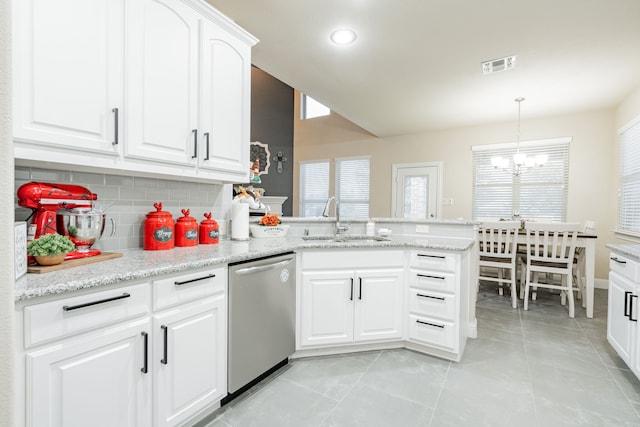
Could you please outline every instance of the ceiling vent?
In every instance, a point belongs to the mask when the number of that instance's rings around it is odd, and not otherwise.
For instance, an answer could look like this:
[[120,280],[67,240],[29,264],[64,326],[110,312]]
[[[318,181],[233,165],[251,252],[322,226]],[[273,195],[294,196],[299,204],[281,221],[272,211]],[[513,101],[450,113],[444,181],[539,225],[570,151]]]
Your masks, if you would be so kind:
[[490,74],[511,69],[515,67],[516,59],[516,55],[488,61],[482,63],[482,68],[483,74]]

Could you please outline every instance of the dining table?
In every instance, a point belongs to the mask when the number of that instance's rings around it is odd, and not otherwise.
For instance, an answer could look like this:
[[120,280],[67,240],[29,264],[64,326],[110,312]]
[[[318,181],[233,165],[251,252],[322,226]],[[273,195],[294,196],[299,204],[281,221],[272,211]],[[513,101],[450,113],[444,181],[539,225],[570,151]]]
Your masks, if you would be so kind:
[[[593,233],[578,232],[576,243],[576,248],[583,248],[584,252],[584,264],[585,296],[584,294],[586,309],[586,318],[593,318],[594,295],[595,277],[595,256],[597,235]],[[517,240],[518,244],[526,245],[526,231],[520,229]]]

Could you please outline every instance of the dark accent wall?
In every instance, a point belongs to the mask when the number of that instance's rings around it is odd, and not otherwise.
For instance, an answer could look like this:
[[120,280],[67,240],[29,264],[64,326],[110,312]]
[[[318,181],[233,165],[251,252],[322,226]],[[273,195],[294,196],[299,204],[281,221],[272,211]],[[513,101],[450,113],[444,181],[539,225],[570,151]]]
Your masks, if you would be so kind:
[[[258,141],[264,144],[268,144],[271,157],[271,163],[268,173],[260,176],[262,182],[253,186],[265,189],[265,196],[288,196],[283,206],[283,216],[292,216],[293,188],[293,148],[294,89],[256,67],[252,67],[251,84],[251,141]],[[277,161],[272,159],[280,152],[288,159],[283,164],[282,174],[277,172]]]

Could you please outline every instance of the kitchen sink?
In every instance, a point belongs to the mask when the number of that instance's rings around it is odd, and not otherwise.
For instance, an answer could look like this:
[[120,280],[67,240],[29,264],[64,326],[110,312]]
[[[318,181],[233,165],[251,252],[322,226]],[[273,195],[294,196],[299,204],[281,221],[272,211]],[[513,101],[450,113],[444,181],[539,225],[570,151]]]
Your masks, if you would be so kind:
[[302,238],[307,241],[321,241],[344,242],[350,242],[354,241],[365,242],[379,242],[390,241],[389,237],[362,235],[351,234],[349,235],[326,235],[304,236]]

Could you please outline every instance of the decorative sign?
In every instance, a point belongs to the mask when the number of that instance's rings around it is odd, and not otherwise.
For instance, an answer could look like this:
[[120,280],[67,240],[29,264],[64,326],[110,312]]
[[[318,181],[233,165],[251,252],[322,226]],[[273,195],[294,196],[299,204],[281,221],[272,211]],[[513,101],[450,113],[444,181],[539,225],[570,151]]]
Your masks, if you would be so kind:
[[271,164],[270,161],[271,156],[268,145],[257,141],[255,142],[251,142],[250,151],[250,161],[252,164],[255,160],[259,160],[259,167],[258,176],[264,174],[268,174],[269,169]]

